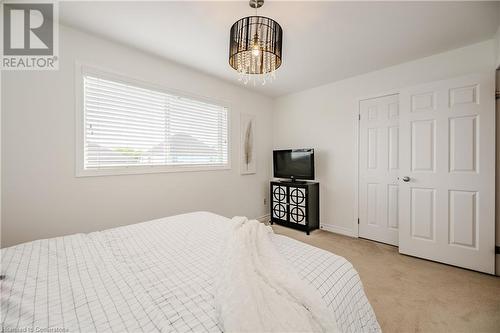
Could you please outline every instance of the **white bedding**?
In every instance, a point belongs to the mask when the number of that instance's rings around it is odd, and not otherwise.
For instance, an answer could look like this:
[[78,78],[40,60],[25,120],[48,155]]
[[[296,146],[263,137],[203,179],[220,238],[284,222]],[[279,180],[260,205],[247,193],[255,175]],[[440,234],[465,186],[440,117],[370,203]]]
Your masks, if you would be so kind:
[[[88,234],[79,234],[25,243],[1,251],[1,274],[6,276],[1,282],[1,318],[3,331],[29,329],[56,332],[70,331],[97,332],[206,331],[221,332],[215,305],[215,282],[219,265],[218,258],[234,225],[230,219],[206,212],[196,212]],[[271,234],[272,241],[276,248],[297,272],[300,278],[316,289],[342,332],[375,332],[381,330],[364,292],[358,274],[344,258],[282,236]]]
[[335,333],[339,332],[334,315],[327,307],[317,290],[300,278],[297,272],[277,250],[270,236],[274,233],[271,228],[255,220],[249,220],[244,217],[234,217],[234,229],[223,252],[220,268],[216,278],[215,301],[219,324],[224,332],[328,332]]

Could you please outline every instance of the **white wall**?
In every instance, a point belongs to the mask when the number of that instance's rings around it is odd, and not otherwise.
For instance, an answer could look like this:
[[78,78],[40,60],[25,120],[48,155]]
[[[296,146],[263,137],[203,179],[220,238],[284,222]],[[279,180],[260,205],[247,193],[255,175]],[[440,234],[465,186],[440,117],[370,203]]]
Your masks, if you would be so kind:
[[496,67],[499,68],[500,68],[500,25],[497,30],[497,32],[495,36],[496,44]]
[[[496,99],[496,104],[496,162],[496,207],[495,211],[496,221],[496,246],[500,248],[500,99]],[[500,91],[500,67],[496,72],[496,91]],[[496,275],[500,275],[500,254],[496,254]]]
[[[60,69],[56,71],[5,72],[2,76],[2,174],[2,247],[36,239],[80,232],[88,232],[196,210],[208,210],[230,217],[234,215],[261,216],[268,212],[263,202],[267,194],[270,174],[272,103],[270,99],[250,92],[243,87],[239,87],[108,41],[65,27],[60,28]],[[74,76],[75,60],[109,69],[122,74],[166,87],[230,102],[232,144],[231,149],[232,169],[227,171],[190,172],[75,178],[75,100]],[[239,176],[239,116],[240,112],[257,114],[257,143],[258,173],[254,175]]]
[[500,68],[500,26],[499,24],[497,31],[496,35],[495,33],[496,49],[496,54],[497,58],[496,63],[496,68]]
[[[3,230],[2,223],[2,172],[2,148],[1,150],[2,144],[2,121],[1,123],[2,115],[2,94],[0,93],[0,249],[2,246],[2,228]],[[0,71],[0,92],[2,91],[1,84],[2,86],[2,71]]]
[[275,102],[275,110],[273,114],[273,142],[275,148],[300,147],[314,147],[317,153],[317,178],[321,183],[321,222],[324,227],[334,231],[357,236],[354,179],[355,181],[355,120],[357,113],[357,99],[403,87],[458,76],[477,71],[493,71],[495,66],[495,43],[493,39],[484,42],[355,77],[279,98]]

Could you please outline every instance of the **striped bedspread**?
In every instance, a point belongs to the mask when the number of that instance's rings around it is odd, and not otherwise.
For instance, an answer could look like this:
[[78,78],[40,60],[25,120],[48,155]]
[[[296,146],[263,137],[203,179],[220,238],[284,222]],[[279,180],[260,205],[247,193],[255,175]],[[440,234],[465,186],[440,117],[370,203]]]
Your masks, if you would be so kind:
[[[195,212],[88,234],[80,234],[30,242],[1,250],[1,274],[5,276],[1,282],[1,327],[3,332],[71,332],[75,331],[88,332],[220,332],[214,302],[214,281],[219,255],[233,223],[230,219],[206,212]],[[359,276],[348,261],[341,257],[280,235],[272,235],[273,243],[306,282],[317,289],[343,332],[379,332],[380,328],[364,292]]]

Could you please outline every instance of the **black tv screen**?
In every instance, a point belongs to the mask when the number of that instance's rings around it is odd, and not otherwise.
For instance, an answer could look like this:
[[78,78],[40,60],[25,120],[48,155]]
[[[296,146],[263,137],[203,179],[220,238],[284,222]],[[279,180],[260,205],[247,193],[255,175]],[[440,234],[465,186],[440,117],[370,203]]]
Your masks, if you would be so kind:
[[300,179],[309,180],[314,180],[315,176],[314,171],[314,149],[292,149],[288,150],[277,150],[273,151],[273,159],[274,177],[277,178]]

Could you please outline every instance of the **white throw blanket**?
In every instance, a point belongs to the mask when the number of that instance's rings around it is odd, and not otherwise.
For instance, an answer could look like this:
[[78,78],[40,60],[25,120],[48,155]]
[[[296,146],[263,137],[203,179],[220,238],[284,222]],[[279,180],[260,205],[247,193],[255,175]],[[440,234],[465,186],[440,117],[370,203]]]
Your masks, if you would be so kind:
[[275,248],[268,235],[273,232],[271,228],[255,220],[249,220],[243,217],[234,217],[235,225],[234,231],[228,242],[222,257],[219,275],[216,281],[216,305],[220,323],[224,332],[339,332],[333,312],[329,311],[317,291],[300,278],[297,273],[288,263]]

